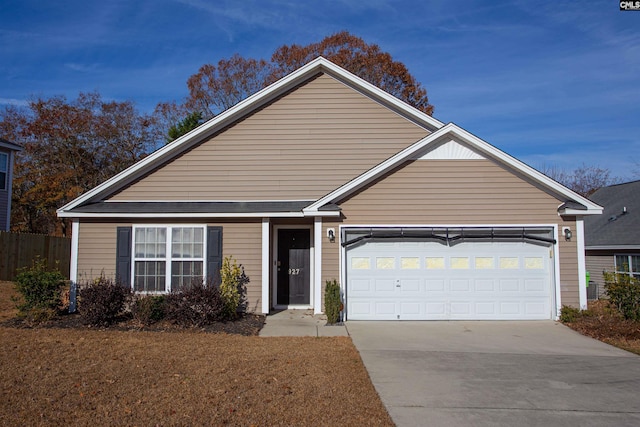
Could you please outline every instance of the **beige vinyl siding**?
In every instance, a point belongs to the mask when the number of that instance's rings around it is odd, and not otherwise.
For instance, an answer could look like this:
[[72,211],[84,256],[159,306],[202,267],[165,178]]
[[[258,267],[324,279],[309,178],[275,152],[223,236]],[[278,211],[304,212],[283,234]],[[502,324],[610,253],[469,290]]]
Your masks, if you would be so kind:
[[[237,262],[243,266],[250,282],[247,286],[247,292],[248,310],[253,311],[260,311],[261,305],[261,221],[247,221],[245,222],[222,222],[210,223],[206,225],[223,227],[223,256],[232,256]],[[89,281],[103,274],[108,278],[115,278],[117,226],[133,226],[133,222],[123,223],[105,223],[81,222],[79,227],[80,231],[78,245],[78,281],[81,283]],[[165,225],[177,223],[169,221],[161,223],[156,221],[144,221],[138,223]],[[203,224],[204,222],[194,221],[195,224]]]
[[[323,312],[324,310],[324,294],[326,281],[335,279],[341,284],[340,270],[339,266],[340,260],[340,252],[341,248],[340,243],[340,222],[333,221],[324,219],[323,221],[322,234],[323,238],[322,245],[322,272],[321,279],[322,293],[321,293]],[[330,242],[327,237],[327,229],[333,228],[336,234],[336,238],[334,242]]]
[[613,272],[615,268],[615,260],[612,252],[602,251],[596,251],[586,250],[586,268],[590,275],[590,286],[597,286],[598,296],[599,297],[605,296],[604,280],[603,271]]
[[[574,219],[563,220],[557,213],[557,208],[562,202],[532,184],[527,182],[490,160],[416,160],[409,161],[379,179],[370,186],[340,203],[345,224],[361,225],[410,224],[430,225],[501,224],[556,224],[569,226],[575,231]],[[579,306],[577,255],[576,238],[569,242],[559,242],[561,292],[562,304]]]
[[88,282],[103,275],[110,279],[115,279],[117,228],[119,226],[131,226],[131,223],[104,223],[80,222],[79,227],[78,252],[78,272],[77,277],[79,283],[83,283]]
[[562,221],[562,218],[558,217],[559,224],[559,235],[563,226],[569,226],[574,233],[574,236],[571,241],[566,241],[562,235],[558,240],[559,251],[560,279],[561,304],[576,307],[580,307],[579,286],[579,276],[577,250],[577,238],[575,234],[575,221]]
[[287,200],[292,199],[307,200],[319,198],[427,135],[427,131],[329,76],[321,75],[177,158],[114,196],[110,200]]
[[223,256],[233,256],[237,263],[242,265],[247,276],[249,277],[250,281],[247,285],[247,301],[248,305],[247,310],[253,312],[261,312],[261,306],[262,267],[261,258],[262,237],[261,233],[261,221],[208,223],[211,226],[223,226]]

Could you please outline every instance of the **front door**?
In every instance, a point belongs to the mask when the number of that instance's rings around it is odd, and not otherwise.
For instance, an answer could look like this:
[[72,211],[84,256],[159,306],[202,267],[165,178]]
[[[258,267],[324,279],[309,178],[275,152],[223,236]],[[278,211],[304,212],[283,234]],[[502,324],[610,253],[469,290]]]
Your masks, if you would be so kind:
[[295,305],[310,305],[310,229],[278,229],[277,271],[277,292],[276,305],[282,306]]

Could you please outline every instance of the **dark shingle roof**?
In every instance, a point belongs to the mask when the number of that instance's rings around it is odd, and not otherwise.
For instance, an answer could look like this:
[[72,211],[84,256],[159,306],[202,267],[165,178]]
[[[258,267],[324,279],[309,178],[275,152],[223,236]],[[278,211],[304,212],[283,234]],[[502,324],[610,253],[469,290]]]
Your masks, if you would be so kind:
[[591,195],[590,199],[605,208],[602,215],[591,216],[585,217],[585,242],[587,247],[602,246],[640,246],[640,180],[601,188]]

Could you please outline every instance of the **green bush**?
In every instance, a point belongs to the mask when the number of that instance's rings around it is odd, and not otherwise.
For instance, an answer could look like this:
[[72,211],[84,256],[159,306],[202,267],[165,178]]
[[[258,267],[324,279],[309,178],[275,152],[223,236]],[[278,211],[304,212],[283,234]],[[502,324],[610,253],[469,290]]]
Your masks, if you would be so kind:
[[132,306],[132,312],[134,319],[145,325],[150,325],[164,319],[166,315],[166,299],[165,295],[148,295],[144,296],[141,296],[137,298]]
[[605,289],[611,303],[620,313],[626,320],[640,321],[640,280],[627,274],[622,273],[604,272]]
[[15,280],[15,288],[22,297],[22,301],[14,300],[21,315],[30,316],[35,316],[34,320],[47,320],[55,315],[58,307],[61,302],[61,294],[65,281],[64,276],[56,269],[48,271],[46,260],[35,259],[30,267],[21,268]]
[[79,312],[85,323],[94,326],[108,326],[116,321],[120,315],[122,315],[133,294],[130,288],[121,285],[102,276],[91,283],[80,286],[79,295]]
[[560,320],[563,323],[572,323],[578,320],[582,315],[581,310],[577,308],[564,305],[561,307]]
[[246,285],[249,281],[248,277],[245,275],[243,267],[236,262],[231,256],[224,258],[220,272],[221,281],[220,286],[220,293],[224,301],[227,318],[233,318],[237,316],[238,309],[241,305],[242,300],[246,292]]
[[172,292],[166,296],[166,318],[174,323],[184,326],[192,326],[201,327],[227,318],[227,308],[218,287],[197,282],[177,292]]
[[327,320],[328,324],[334,324],[339,322],[340,318],[340,313],[342,309],[342,303],[340,293],[340,287],[337,281],[334,279],[330,281],[326,281],[325,292],[325,312],[327,316]]

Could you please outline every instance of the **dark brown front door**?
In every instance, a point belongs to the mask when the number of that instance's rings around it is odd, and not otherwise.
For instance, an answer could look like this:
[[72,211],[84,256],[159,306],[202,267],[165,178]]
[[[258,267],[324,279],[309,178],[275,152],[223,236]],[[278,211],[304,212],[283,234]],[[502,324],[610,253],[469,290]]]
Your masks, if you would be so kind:
[[278,229],[277,274],[277,305],[306,305],[310,304],[310,229]]

